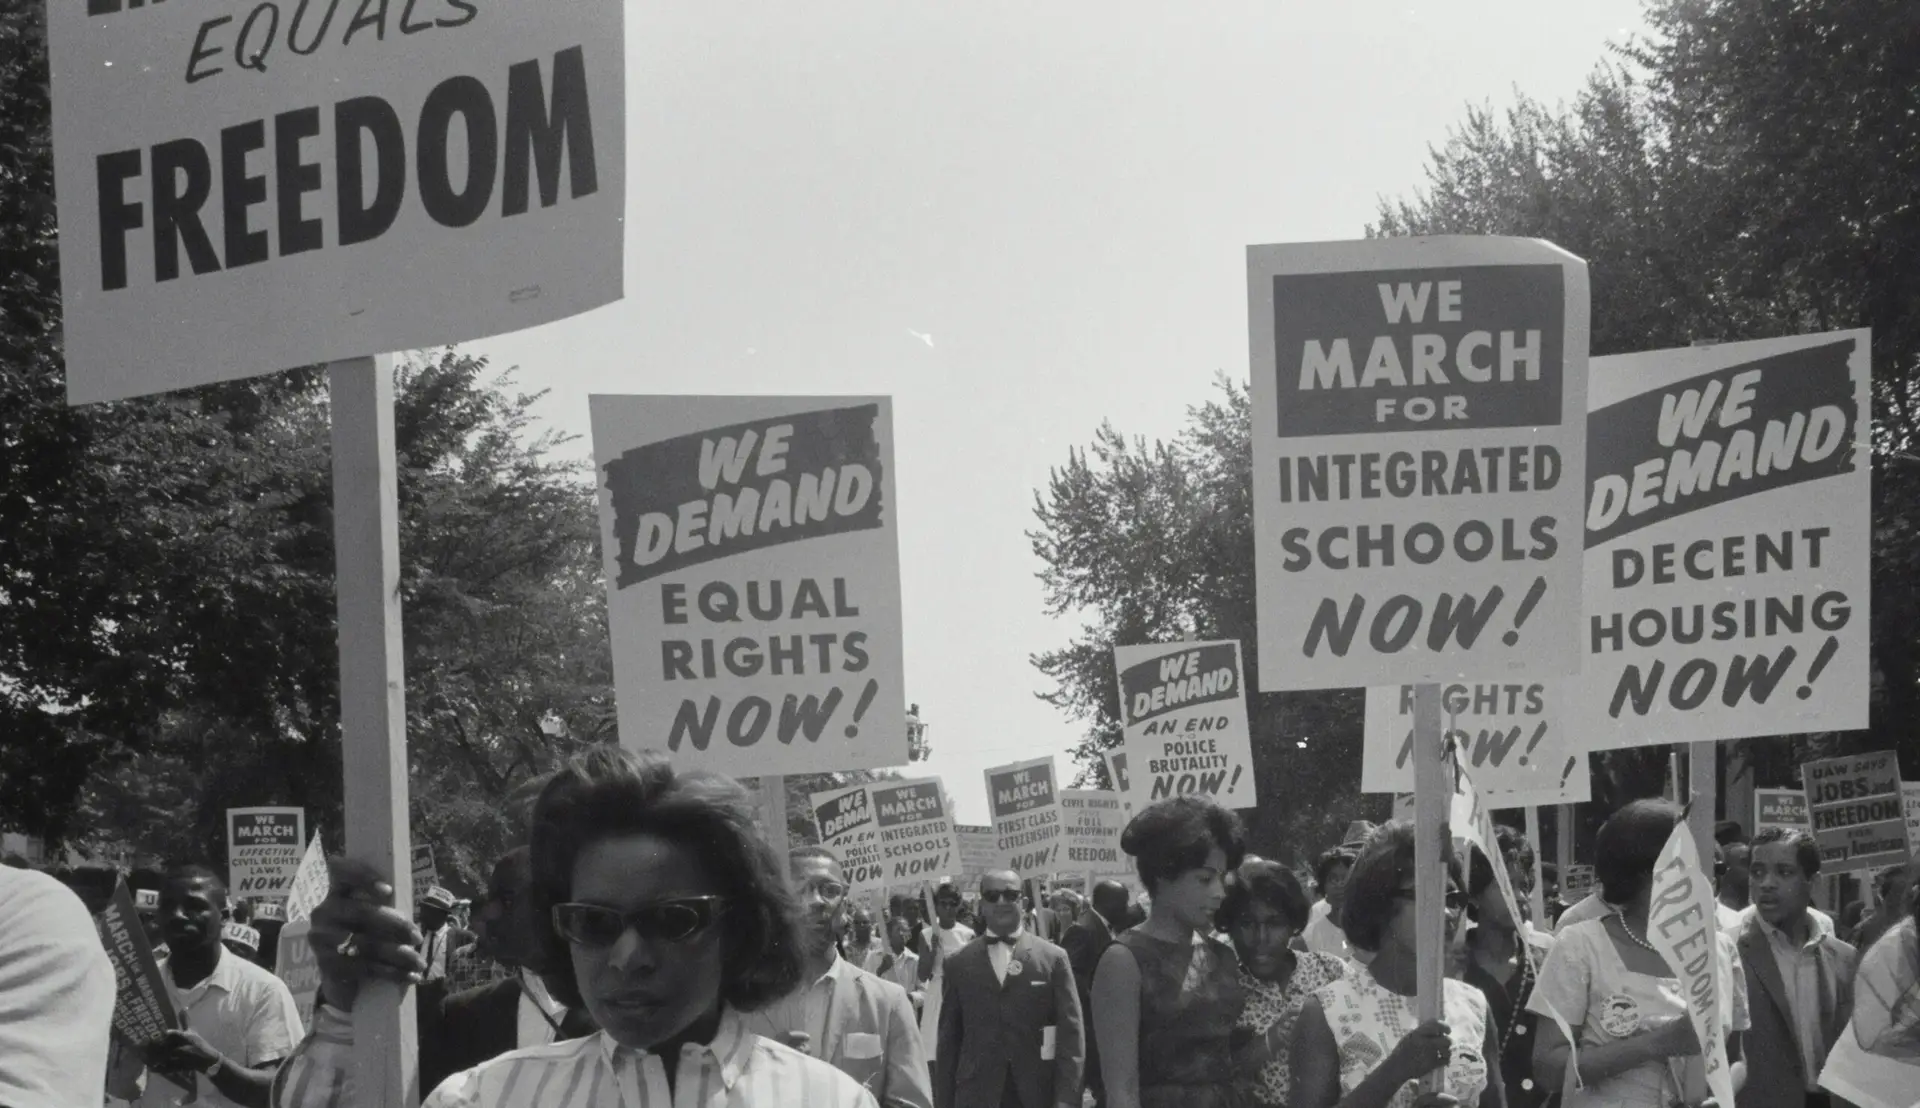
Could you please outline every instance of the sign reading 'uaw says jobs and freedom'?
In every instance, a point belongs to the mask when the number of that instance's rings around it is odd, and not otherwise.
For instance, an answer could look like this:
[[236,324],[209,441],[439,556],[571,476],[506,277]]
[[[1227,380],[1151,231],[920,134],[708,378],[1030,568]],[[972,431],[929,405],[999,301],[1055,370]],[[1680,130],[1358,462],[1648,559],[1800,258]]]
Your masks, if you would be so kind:
[[621,740],[631,748],[664,750],[677,765],[748,777],[900,765],[907,760],[901,645],[901,619],[891,409],[886,398],[802,397],[592,396],[589,407],[599,478],[603,553]]
[[1866,727],[1869,660],[1870,474],[1869,333],[1861,330],[1664,350],[1594,359],[1590,397],[1583,673],[1568,714],[1580,722],[1580,741],[1589,750]]
[[68,399],[77,404],[153,393],[310,364],[499,334],[563,318],[621,296],[625,154],[623,5],[617,0],[575,0],[562,4],[413,0],[406,3],[142,3],[132,0],[48,0]]
[[1801,769],[1812,830],[1821,854],[1823,873],[1868,871],[1903,862],[1909,854],[1904,795],[1896,753],[1884,751],[1805,763]]
[[1250,247],[1248,251],[1260,684],[1272,690],[1571,675],[1578,667],[1588,308],[1586,265],[1555,246],[1534,240],[1446,237]]
[[1257,802],[1239,642],[1219,641],[1116,646],[1115,663],[1120,690],[1125,750],[1129,756],[1130,776],[1138,776],[1143,804],[1175,795],[1202,793],[1230,808],[1253,808]]

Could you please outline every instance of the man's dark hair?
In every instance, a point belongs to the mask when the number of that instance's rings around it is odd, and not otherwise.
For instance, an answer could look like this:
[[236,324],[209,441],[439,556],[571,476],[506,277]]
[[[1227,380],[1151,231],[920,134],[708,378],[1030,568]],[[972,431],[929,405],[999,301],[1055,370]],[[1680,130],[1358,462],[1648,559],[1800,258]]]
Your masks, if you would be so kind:
[[1317,892],[1324,896],[1330,873],[1338,866],[1343,865],[1353,867],[1359,855],[1357,850],[1342,846],[1332,848],[1322,853],[1316,861],[1314,868],[1314,879]]
[[1600,829],[1595,840],[1595,876],[1601,887],[1602,900],[1615,905],[1624,904],[1633,899],[1651,880],[1654,867],[1675,825],[1680,822],[1681,810],[1676,804],[1660,799],[1641,799],[1629,803],[1613,814]]
[[1494,830],[1496,842],[1504,861],[1511,866],[1524,870],[1531,870],[1535,862],[1535,854],[1533,844],[1521,830],[1507,825],[1496,825]]
[[1722,820],[1715,823],[1714,828],[1714,839],[1717,845],[1724,846],[1748,841],[1744,830],[1740,822],[1733,820]]
[[1231,928],[1241,923],[1252,903],[1260,903],[1276,911],[1295,933],[1303,930],[1308,922],[1311,906],[1296,876],[1288,869],[1278,863],[1262,859],[1244,861],[1227,879],[1225,895],[1217,915],[1221,928]]
[[1096,881],[1090,892],[1089,899],[1094,911],[1100,914],[1108,923],[1110,927],[1117,926],[1126,914],[1131,898],[1126,886],[1111,878]]
[[940,884],[934,892],[932,898],[936,904],[941,900],[950,898],[955,901],[960,901],[964,899],[958,888],[952,882],[948,881]]
[[590,844],[613,837],[650,833],[674,843],[696,858],[728,905],[721,917],[724,968],[721,990],[725,1003],[748,1012],[788,994],[800,983],[802,954],[797,929],[798,912],[780,864],[756,826],[749,794],[729,778],[705,772],[678,773],[662,754],[601,745],[575,758],[549,780],[535,804],[532,830],[534,921],[535,939],[547,965],[558,968],[548,980],[555,999],[572,1008],[583,1004],[565,941],[552,929],[552,906],[572,900],[571,882],[576,860]]
[[223,906],[227,904],[229,899],[229,891],[223,878],[211,867],[197,863],[184,863],[170,866],[167,871],[162,885],[177,882],[206,882],[217,890],[218,902]]
[[1134,859],[1143,884],[1151,894],[1160,883],[1205,865],[1210,851],[1218,846],[1225,858],[1226,870],[1231,871],[1239,865],[1245,854],[1245,831],[1237,814],[1209,798],[1197,795],[1183,795],[1155,802],[1132,817],[1122,834],[1120,848]]
[[[1400,909],[1401,889],[1416,873],[1415,849],[1416,837],[1413,822],[1403,820],[1380,824],[1355,862],[1347,884],[1345,903],[1339,923],[1351,946],[1370,953],[1378,952],[1388,925]],[[1452,884],[1464,888],[1457,859],[1450,841],[1444,844],[1444,860]]]
[[1766,845],[1785,844],[1793,848],[1796,860],[1802,872],[1810,880],[1820,874],[1821,860],[1818,846],[1811,832],[1801,828],[1770,825],[1761,829],[1754,835],[1749,844],[1750,851]]

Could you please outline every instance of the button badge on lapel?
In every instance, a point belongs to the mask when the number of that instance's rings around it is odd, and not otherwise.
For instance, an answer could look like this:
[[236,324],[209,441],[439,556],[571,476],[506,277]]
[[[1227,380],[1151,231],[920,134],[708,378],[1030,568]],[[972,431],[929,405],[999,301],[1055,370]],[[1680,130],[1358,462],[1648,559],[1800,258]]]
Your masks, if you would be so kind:
[[1022,962],[1017,959],[1010,961],[1007,970],[1008,974],[1018,976],[1024,972],[1024,967]]

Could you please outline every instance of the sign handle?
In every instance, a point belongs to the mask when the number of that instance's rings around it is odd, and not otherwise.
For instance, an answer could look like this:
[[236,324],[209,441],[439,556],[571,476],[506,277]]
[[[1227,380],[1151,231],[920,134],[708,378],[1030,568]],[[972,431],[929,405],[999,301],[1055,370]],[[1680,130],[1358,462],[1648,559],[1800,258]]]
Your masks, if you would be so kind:
[[790,847],[790,834],[788,825],[785,781],[783,775],[770,775],[759,778],[760,803],[768,840],[783,875],[787,872]]
[[1718,742],[1691,742],[1688,747],[1690,808],[1688,820],[1703,867],[1711,868],[1715,847],[1714,829],[1717,807],[1717,784]]
[[[1439,684],[1417,685],[1414,700],[1413,737],[1416,807],[1416,895],[1418,988],[1415,1017],[1422,1023],[1442,1018],[1444,977],[1446,966],[1444,893],[1446,876],[1443,860],[1449,837],[1449,816],[1453,793],[1441,724],[1441,692]],[[1423,1080],[1423,1088],[1438,1090],[1438,1071]]]
[[1541,820],[1538,806],[1528,804],[1525,808],[1526,833],[1532,848],[1532,886],[1529,896],[1529,909],[1534,927],[1542,931],[1549,930],[1545,912],[1542,851],[1545,845],[1541,833]]
[[[348,855],[391,876],[397,911],[412,918],[411,858],[397,519],[393,368],[389,355],[335,361],[328,366],[332,450],[346,845]],[[354,1004],[353,1078],[360,1102],[413,1108],[419,1098],[415,1003],[412,991],[395,982],[368,981]]]

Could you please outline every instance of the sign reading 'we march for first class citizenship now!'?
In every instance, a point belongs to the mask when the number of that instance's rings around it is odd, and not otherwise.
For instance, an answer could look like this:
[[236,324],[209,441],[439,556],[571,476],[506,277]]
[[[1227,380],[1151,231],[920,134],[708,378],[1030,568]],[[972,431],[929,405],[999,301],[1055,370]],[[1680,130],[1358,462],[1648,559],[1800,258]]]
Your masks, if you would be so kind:
[[1581,475],[1585,470],[1588,297],[1586,264],[1550,244],[1533,240],[1445,237],[1249,247],[1248,256],[1259,679],[1264,691],[1476,679],[1565,676],[1577,671],[1581,588]]
[[625,160],[623,4],[616,0],[481,4],[474,0],[213,4],[127,0],[47,0],[65,357],[72,403],[120,399],[335,360],[495,335],[556,320],[621,297]]
[[907,762],[891,406],[886,398],[808,397],[592,396],[590,410],[599,481],[603,550],[621,741],[632,748],[661,750],[679,765],[747,777],[893,766]]

